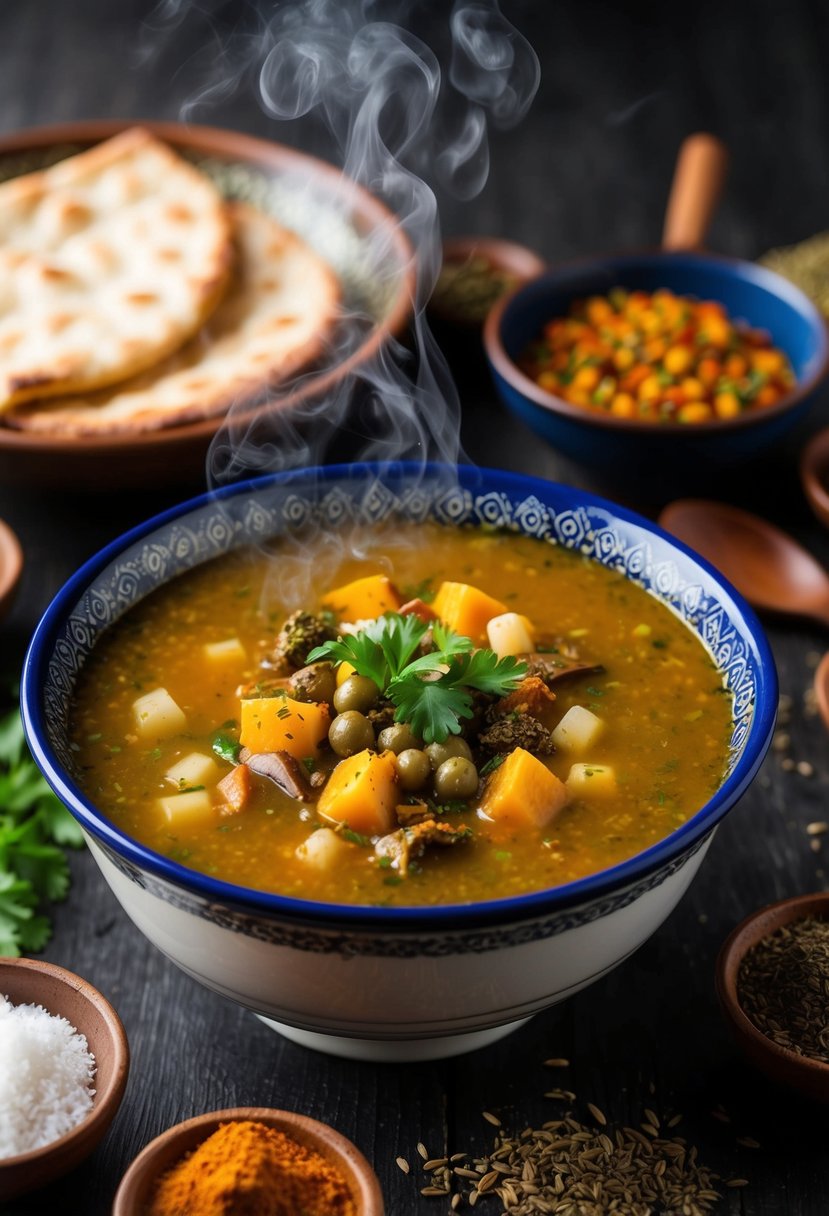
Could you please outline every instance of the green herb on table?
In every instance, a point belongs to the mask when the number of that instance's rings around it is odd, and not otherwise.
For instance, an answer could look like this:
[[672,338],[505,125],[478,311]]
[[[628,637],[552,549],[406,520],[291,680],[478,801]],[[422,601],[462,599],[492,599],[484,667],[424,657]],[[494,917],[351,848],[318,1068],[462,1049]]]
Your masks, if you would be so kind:
[[0,955],[16,957],[23,951],[40,951],[51,937],[51,921],[40,909],[44,902],[58,902],[66,897],[71,881],[64,847],[81,847],[83,840],[81,829],[52,792],[31,757],[26,746],[19,711],[15,709],[0,720]]

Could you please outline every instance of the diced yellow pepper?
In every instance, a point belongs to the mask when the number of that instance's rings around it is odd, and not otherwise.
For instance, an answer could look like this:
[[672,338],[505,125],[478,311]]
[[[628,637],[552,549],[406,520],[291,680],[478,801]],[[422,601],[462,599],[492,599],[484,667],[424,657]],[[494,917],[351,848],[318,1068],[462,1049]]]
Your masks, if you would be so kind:
[[277,697],[242,699],[240,743],[251,751],[258,753],[285,750],[299,760],[315,755],[321,743],[326,739],[330,723],[330,711],[326,703],[299,702],[288,697]]
[[395,587],[385,575],[371,575],[332,590],[325,596],[324,603],[333,610],[339,621],[354,621],[366,619],[373,619],[387,612],[394,612],[401,606],[402,601]]
[[488,646],[487,625],[491,619],[509,611],[505,605],[471,585],[457,582],[443,582],[440,587],[431,606],[438,618],[456,632],[473,640],[477,645]]

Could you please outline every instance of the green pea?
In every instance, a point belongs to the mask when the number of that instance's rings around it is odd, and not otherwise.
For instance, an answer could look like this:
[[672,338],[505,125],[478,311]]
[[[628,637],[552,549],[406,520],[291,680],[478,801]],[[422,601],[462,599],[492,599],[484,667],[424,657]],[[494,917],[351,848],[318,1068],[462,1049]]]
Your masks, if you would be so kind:
[[444,742],[431,744],[425,749],[435,772],[447,759],[454,757],[461,757],[470,761],[472,756],[471,750],[465,740],[459,736],[449,736]]
[[390,750],[398,755],[408,749],[422,749],[422,739],[415,735],[408,723],[397,723],[383,729],[378,736],[378,745],[381,750]]
[[434,786],[437,797],[441,800],[462,800],[472,798],[477,791],[479,778],[475,765],[467,758],[460,756],[452,756],[445,760],[436,771],[434,778]]
[[431,776],[431,764],[424,751],[413,748],[408,748],[399,753],[397,757],[397,766],[400,786],[407,792],[417,791],[423,787]]
[[343,759],[375,745],[375,737],[373,728],[367,717],[356,711],[350,710],[336,715],[329,729],[328,738],[333,751]]
[[379,690],[374,681],[367,677],[354,674],[346,679],[337,689],[333,696],[334,708],[340,713],[355,710],[363,713],[374,705],[379,695]]

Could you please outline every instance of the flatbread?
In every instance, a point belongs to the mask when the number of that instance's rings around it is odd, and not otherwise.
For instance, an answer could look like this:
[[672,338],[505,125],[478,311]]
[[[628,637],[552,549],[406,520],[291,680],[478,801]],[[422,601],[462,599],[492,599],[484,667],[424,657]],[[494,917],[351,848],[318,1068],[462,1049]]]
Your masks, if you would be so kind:
[[337,312],[340,284],[328,264],[299,239],[268,216],[242,203],[228,206],[235,236],[237,266],[225,297],[200,334],[162,364],[118,387],[86,396],[31,403],[3,417],[8,425],[31,431],[70,436],[146,431],[220,414],[236,402],[254,400],[320,354]]
[[217,305],[227,283],[232,257],[231,233],[224,203],[211,181],[145,130],[137,127],[40,172],[13,179],[0,186],[0,412],[24,400],[93,388],[122,380],[168,356],[195,333]]

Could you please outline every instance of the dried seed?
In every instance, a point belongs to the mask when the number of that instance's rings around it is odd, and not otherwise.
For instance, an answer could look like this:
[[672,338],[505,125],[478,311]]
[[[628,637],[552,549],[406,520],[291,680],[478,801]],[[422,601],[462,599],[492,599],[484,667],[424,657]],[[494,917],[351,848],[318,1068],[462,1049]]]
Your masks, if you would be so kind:
[[410,1167],[408,1162],[405,1158],[401,1157],[396,1157],[396,1163],[403,1173],[410,1174]]
[[752,1138],[747,1136],[737,1137],[737,1143],[744,1147],[754,1149],[759,1149],[761,1146],[759,1142]]
[[482,1115],[485,1120],[496,1127],[501,1127],[501,1120],[496,1116],[490,1112],[483,1110]]
[[806,830],[809,835],[816,836],[824,834],[829,830],[829,824],[825,821],[815,821],[807,825]]
[[796,766],[796,769],[799,775],[806,777],[812,777],[814,774],[814,767],[809,761],[799,761]]
[[429,1156],[428,1151],[425,1146],[422,1142],[418,1142],[417,1146],[416,1146],[418,1154],[425,1160],[427,1160]]
[[462,1201],[462,1197],[460,1193],[457,1193],[452,1196],[450,1206],[453,1211],[457,1210],[460,1205]]
[[435,1159],[427,1160],[423,1166],[423,1170],[431,1172],[447,1164],[448,1158],[444,1157]]
[[599,1107],[593,1104],[588,1102],[587,1107],[594,1119],[602,1126],[606,1126],[607,1122],[606,1117]]
[[750,1185],[748,1179],[738,1178],[726,1180],[725,1185],[730,1188],[736,1188]]
[[569,1067],[570,1061],[566,1058],[551,1058],[544,1062],[546,1067],[560,1067],[564,1068]]

